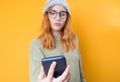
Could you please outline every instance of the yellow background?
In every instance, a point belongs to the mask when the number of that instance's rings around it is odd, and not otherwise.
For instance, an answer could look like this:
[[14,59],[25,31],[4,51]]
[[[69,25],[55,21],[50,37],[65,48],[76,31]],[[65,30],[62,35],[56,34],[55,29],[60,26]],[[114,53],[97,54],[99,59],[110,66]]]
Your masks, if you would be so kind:
[[[74,32],[79,35],[79,45],[81,53],[84,73],[86,78],[87,82],[120,82],[120,0],[68,0],[69,5],[71,9],[72,19],[72,24]],[[34,38],[39,35],[39,29],[42,16],[42,11],[45,1],[46,0],[0,0],[0,82],[29,82],[29,49],[30,41]]]

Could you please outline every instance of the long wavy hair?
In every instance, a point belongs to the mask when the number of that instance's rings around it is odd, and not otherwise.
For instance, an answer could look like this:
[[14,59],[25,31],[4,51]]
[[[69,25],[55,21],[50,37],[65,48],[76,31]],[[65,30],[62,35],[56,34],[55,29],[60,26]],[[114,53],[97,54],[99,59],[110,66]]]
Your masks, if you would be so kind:
[[[51,32],[50,20],[49,20],[47,12],[46,11],[43,15],[42,26],[41,25],[42,30],[41,28],[42,32],[41,35],[38,37],[41,38],[42,46],[44,48],[51,50],[55,48],[56,48],[55,41],[54,43],[54,38]],[[70,50],[72,50],[76,47],[75,44],[75,38],[73,33],[71,29],[71,18],[69,14],[68,14],[65,24],[61,31],[62,31],[62,35],[60,41],[61,39],[61,44],[64,51],[67,52]],[[47,9],[50,10],[53,6],[49,8]]]

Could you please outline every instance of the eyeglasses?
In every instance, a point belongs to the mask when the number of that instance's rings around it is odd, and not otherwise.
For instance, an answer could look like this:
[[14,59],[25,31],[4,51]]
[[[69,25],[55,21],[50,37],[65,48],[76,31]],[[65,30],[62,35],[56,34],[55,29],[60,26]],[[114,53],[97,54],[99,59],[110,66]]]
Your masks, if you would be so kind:
[[68,13],[69,12],[63,11],[57,12],[54,10],[51,10],[47,11],[47,12],[51,18],[56,18],[58,13],[59,15],[59,17],[63,19],[65,19],[67,17]]

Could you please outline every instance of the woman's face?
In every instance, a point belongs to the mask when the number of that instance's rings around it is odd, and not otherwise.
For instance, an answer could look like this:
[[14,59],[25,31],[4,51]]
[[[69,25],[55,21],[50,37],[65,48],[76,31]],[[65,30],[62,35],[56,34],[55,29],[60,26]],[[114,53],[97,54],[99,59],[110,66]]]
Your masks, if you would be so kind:
[[52,31],[61,31],[61,30],[64,26],[67,19],[67,14],[66,10],[63,6],[57,5],[53,6],[48,12],[48,17],[50,21],[50,24]]

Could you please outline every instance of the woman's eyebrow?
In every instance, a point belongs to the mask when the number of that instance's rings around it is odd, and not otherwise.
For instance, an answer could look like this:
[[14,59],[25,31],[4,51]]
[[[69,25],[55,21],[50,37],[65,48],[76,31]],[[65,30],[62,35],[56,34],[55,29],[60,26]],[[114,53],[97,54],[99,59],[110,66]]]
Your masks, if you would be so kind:
[[[50,9],[57,12],[59,11],[54,10],[55,9]],[[62,10],[60,11],[59,12],[63,11],[66,12],[66,10]]]

